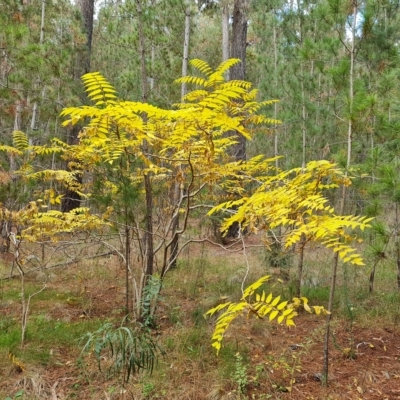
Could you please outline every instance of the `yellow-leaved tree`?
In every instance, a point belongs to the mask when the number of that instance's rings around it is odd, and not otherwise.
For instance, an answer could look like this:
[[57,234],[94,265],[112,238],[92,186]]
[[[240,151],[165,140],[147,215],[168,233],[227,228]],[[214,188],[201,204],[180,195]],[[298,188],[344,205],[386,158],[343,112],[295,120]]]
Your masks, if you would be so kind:
[[[251,140],[250,126],[274,121],[257,114],[261,107],[272,102],[256,102],[257,91],[253,90],[249,83],[240,81],[226,82],[223,77],[226,71],[240,60],[229,60],[223,63],[214,72],[204,61],[194,60],[191,64],[205,76],[180,78],[203,88],[190,92],[185,99],[185,103],[176,105],[176,109],[166,110],[149,104],[119,100],[110,84],[98,73],[86,74],[83,79],[88,95],[95,105],[67,108],[61,113],[68,118],[63,125],[75,124],[79,121],[89,121],[80,134],[78,145],[69,146],[59,142],[52,143],[65,158],[75,160],[70,171],[92,177],[85,180],[81,192],[90,195],[97,207],[104,206],[113,207],[113,216],[109,221],[117,228],[121,226],[125,237],[123,256],[127,272],[126,285],[126,308],[130,311],[132,303],[135,316],[143,318],[152,317],[159,289],[166,274],[190,239],[183,243],[178,252],[172,252],[172,243],[186,231],[191,211],[195,208],[199,210],[203,205],[204,191],[211,188],[214,192],[218,186],[223,186],[225,180],[236,182],[244,167],[230,160],[227,151],[236,142],[232,137],[226,137],[226,133],[234,130]],[[133,268],[131,261],[133,251],[141,262],[139,268]],[[175,196],[168,195],[176,186],[180,192]],[[180,227],[173,223],[179,213],[181,222]]]
[[[180,253],[191,240],[187,240],[180,246],[180,250],[171,257],[171,244],[186,231],[192,209],[207,211],[214,194],[224,191],[227,185],[240,187],[243,173],[248,168],[250,174],[259,158],[243,163],[232,162],[228,150],[235,145],[235,139],[225,134],[234,130],[250,140],[255,125],[277,122],[258,113],[263,106],[274,101],[257,102],[257,93],[249,83],[241,81],[224,82],[224,73],[240,60],[227,60],[214,71],[204,61],[194,60],[192,64],[204,77],[186,77],[180,79],[197,85],[196,89],[186,95],[185,102],[168,111],[149,104],[118,99],[114,87],[99,73],[89,73],[82,78],[87,93],[93,105],[67,108],[61,113],[65,119],[64,126],[79,124],[86,126],[80,131],[78,144],[68,144],[56,138],[47,146],[30,146],[26,143],[25,149],[29,159],[25,164],[30,166],[17,172],[22,179],[35,179],[50,183],[49,196],[58,202],[64,191],[62,185],[79,193],[83,204],[78,214],[87,219],[94,213],[117,232],[122,243],[118,245],[111,241],[103,243],[118,253],[126,267],[126,309],[136,317],[146,319],[153,314],[157,296],[164,278]],[[69,161],[68,170],[35,170],[32,161],[36,156],[55,155]],[[59,213],[56,203],[45,212],[44,218],[48,219]],[[23,232],[33,231],[36,219],[24,227]],[[170,190],[177,187],[180,192],[175,196],[170,196]],[[2,146],[0,150],[13,153],[14,148]],[[179,213],[181,222],[179,226],[173,223]],[[133,265],[132,259],[139,260]]]
[[[268,175],[271,159],[258,162],[252,171],[253,175],[242,179],[253,179],[255,187],[250,195],[244,194],[240,199],[224,202],[213,208],[208,214],[230,209],[230,216],[224,220],[221,230],[226,232],[231,224],[238,223],[242,230],[246,228],[253,232],[260,231],[270,232],[280,227],[281,239],[284,247],[289,248],[303,239],[307,242],[317,242],[337,253],[342,262],[357,265],[363,265],[362,258],[351,243],[357,239],[357,230],[362,231],[369,226],[371,218],[349,215],[337,215],[324,194],[326,190],[350,184],[350,179],[333,163],[323,160],[309,162],[304,168],[297,168],[287,171],[281,171],[271,166],[275,172]],[[276,318],[279,323],[285,322],[289,326],[294,325],[293,318],[297,315],[296,309],[301,306],[307,311],[325,315],[331,311],[319,306],[310,307],[306,298],[298,296],[290,302],[281,300],[280,296],[275,296],[271,293],[255,293],[262,284],[269,280],[271,276],[264,276],[243,291],[241,301],[224,303],[208,311],[205,315],[212,315],[223,310],[217,320],[212,339],[213,345],[218,352],[227,329],[233,320],[244,313],[259,318],[263,318],[268,315],[270,322]],[[301,280],[301,271],[299,271],[298,286]],[[258,170],[260,175],[254,174]]]

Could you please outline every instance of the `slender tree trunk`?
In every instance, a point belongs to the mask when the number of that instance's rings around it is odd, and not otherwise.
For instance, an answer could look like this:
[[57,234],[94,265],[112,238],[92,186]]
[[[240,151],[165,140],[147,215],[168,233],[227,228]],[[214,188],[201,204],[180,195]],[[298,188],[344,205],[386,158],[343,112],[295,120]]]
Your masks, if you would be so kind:
[[[150,90],[151,94],[154,90],[155,86],[155,73],[154,68],[156,56],[156,48],[154,44],[154,42],[152,42],[151,47],[151,78],[149,78],[150,88]],[[152,28],[154,31],[154,24]]]
[[131,311],[130,284],[130,278],[129,276],[131,272],[130,264],[131,260],[131,238],[130,234],[131,230],[128,221],[128,213],[127,206],[125,206],[125,288],[126,292],[125,296],[126,304],[125,302],[126,311],[126,315],[130,315]]
[[[191,14],[191,10],[190,5],[188,1],[186,1],[185,17],[184,40],[183,52],[182,65],[182,77],[187,76],[188,69],[189,51],[190,32]],[[181,88],[181,101],[183,101],[187,91],[186,83],[182,83]]]
[[[184,43],[183,47],[182,68],[182,76],[187,76],[189,55],[190,34],[191,12],[189,1],[186,1],[185,18]],[[177,263],[177,256],[179,249],[179,237],[176,233],[179,228],[179,213],[177,213],[172,222],[171,229],[171,233],[173,237],[170,248],[170,253],[169,262],[170,268],[175,268]],[[171,197],[172,209],[174,210],[175,206],[178,202],[180,194],[179,186],[181,182],[175,181],[171,192]],[[181,88],[181,101],[183,102],[187,92],[187,87],[186,83],[182,83]],[[179,169],[177,168],[177,174]]]
[[[40,35],[39,39],[39,43],[40,47],[43,44],[44,40],[44,35],[45,13],[45,0],[42,0],[41,19]],[[36,128],[37,123],[38,107],[38,102],[39,101],[35,100],[33,105],[31,122],[30,126],[31,130],[31,132],[35,130]],[[38,79],[36,85],[34,86],[39,87],[40,85],[40,79]],[[32,137],[29,137],[29,141],[31,145],[32,143]]]
[[[77,64],[74,70],[74,80],[80,80],[81,76],[89,72],[90,72],[92,40],[93,27],[94,9],[94,0],[79,0],[77,3],[80,9],[82,17],[82,29],[86,36],[86,43],[83,49],[79,53],[77,59]],[[71,189],[67,189],[65,194],[62,200],[61,209],[64,212],[68,212],[80,206],[81,200],[80,195]],[[78,143],[78,135],[81,129],[80,125],[75,125],[68,131],[67,138],[67,143],[71,145]],[[77,176],[76,179],[80,185],[82,182],[82,176]],[[82,104],[86,101],[82,91]]]
[[[179,237],[176,233],[179,229],[179,212],[173,219],[171,227],[171,232],[173,239],[171,243],[170,250],[169,262],[170,268],[175,268],[177,264],[177,257],[179,249]],[[173,184],[173,189],[171,194],[173,203],[172,204],[172,208],[174,209],[179,199],[180,193],[179,186],[179,182],[175,181]]]
[[[275,23],[274,21],[273,31],[273,35],[274,57],[274,77],[275,95],[277,95],[279,82],[278,84],[278,64],[277,41],[277,35]],[[274,128],[274,155],[276,158],[279,154],[278,143],[278,126],[279,125],[275,124]],[[278,104],[274,102],[274,119],[277,120],[278,116]],[[279,162],[278,157],[275,161],[275,166],[278,170],[279,166]]]
[[[21,117],[22,109],[21,102],[18,98],[16,101],[15,108],[14,125],[13,130],[17,131],[21,129]],[[14,155],[10,154],[9,157],[9,171],[12,177],[15,178],[15,177],[14,173],[16,169],[16,165]]]
[[[247,36],[247,18],[246,14],[250,0],[234,0],[232,32],[231,41],[231,57],[236,58],[242,61],[232,67],[229,76],[231,80],[244,80],[246,73],[246,58]],[[246,161],[246,139],[236,131],[227,132],[227,136],[233,136],[236,142],[229,150],[230,155],[237,161]],[[233,223],[228,229],[226,236],[226,238],[237,238],[240,228],[239,223]]]
[[94,8],[94,0],[79,0],[79,4],[82,16],[83,22],[83,29],[86,35],[86,45],[84,50],[81,55],[80,62],[83,69],[83,74],[90,72],[91,58],[92,40],[93,30]]
[[[347,175],[351,162],[352,146],[353,124],[353,114],[354,86],[353,78],[354,80],[354,69],[356,44],[355,42],[356,38],[357,16],[358,11],[357,0],[353,0],[353,20],[351,34],[350,62],[349,81],[349,116],[348,120],[347,155],[346,170],[345,174]],[[329,349],[330,329],[330,325],[333,309],[333,304],[336,285],[337,272],[339,259],[339,255],[336,251],[334,258],[331,275],[331,283],[328,307],[329,314],[327,315],[326,322],[326,327],[324,341],[323,382],[322,383],[327,386],[328,383],[329,361]],[[345,207],[347,188],[343,186],[342,190],[339,214],[343,216]]]
[[304,260],[304,254],[306,242],[306,236],[303,234],[300,241],[299,246],[299,256],[297,272],[296,293],[296,297],[301,297],[301,284],[303,272]]
[[[145,227],[145,232],[144,236],[145,246],[145,265],[144,272],[145,276],[144,285],[146,285],[149,276],[153,275],[154,258],[153,213],[153,195],[151,177],[149,173],[144,175],[145,199],[146,204]],[[147,102],[147,71],[146,64],[145,41],[143,26],[143,13],[141,0],[136,0],[136,6],[138,18],[138,28],[139,48],[141,72],[141,82],[142,102]],[[143,144],[145,150],[148,146],[146,140]],[[143,115],[144,122],[146,122],[147,116]]]
[[356,38],[356,22],[358,10],[357,5],[357,0],[353,0],[353,14],[352,37],[350,53],[350,60],[349,83],[349,114],[348,123],[347,146],[347,161],[346,168],[348,172],[351,163],[352,149],[353,125],[353,112],[354,90],[354,76],[355,58],[356,46],[355,42]]
[[[246,75],[246,59],[247,37],[247,31],[248,23],[246,14],[249,6],[249,0],[234,0],[232,33],[231,52],[231,57],[240,59],[241,63],[237,64],[231,68],[230,75],[230,80],[244,80]],[[232,149],[232,154],[237,161],[244,161],[246,158],[246,140],[243,136],[236,132],[234,132],[235,138],[237,140],[237,144]]]
[[[80,207],[81,199],[80,195],[74,190],[67,188],[61,202],[61,212],[69,212],[79,207]],[[82,127],[78,125],[74,125],[71,129],[68,130],[67,143],[71,145],[78,143],[78,135]],[[81,175],[75,176],[75,178],[78,184],[82,184],[82,177]],[[70,171],[70,169],[67,162],[67,171]]]
[[[222,61],[224,61],[228,60],[230,56],[229,53],[229,6],[227,2],[225,2],[222,6]],[[228,81],[229,79],[229,71],[227,71],[225,77]]]
[[302,100],[302,168],[304,169],[306,165],[306,147],[307,143],[306,141],[307,137],[306,133],[306,111],[305,98],[304,77],[303,64],[301,64],[301,88],[302,94],[301,92]]
[[396,254],[397,274],[397,282],[398,290],[400,290],[400,248],[399,227],[399,209],[397,201],[395,204],[395,225],[396,223],[395,232],[395,242]]

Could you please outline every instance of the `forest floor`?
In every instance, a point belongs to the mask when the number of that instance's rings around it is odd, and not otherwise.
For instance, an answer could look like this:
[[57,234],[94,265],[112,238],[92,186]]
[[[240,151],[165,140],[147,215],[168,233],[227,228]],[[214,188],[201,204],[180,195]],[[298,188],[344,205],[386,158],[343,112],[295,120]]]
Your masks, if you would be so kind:
[[[221,250],[205,246],[200,250],[187,252],[181,264],[168,276],[157,313],[158,325],[152,334],[166,353],[159,361],[152,375],[141,374],[133,377],[128,384],[123,385],[118,377],[108,379],[99,371],[93,353],[78,361],[83,344],[79,340],[86,332],[95,330],[108,321],[119,324],[123,318],[124,292],[124,273],[115,256],[93,260],[87,260],[52,271],[45,278],[37,274],[27,275],[27,293],[31,294],[46,285],[45,289],[31,299],[26,340],[24,346],[20,347],[21,321],[20,281],[16,279],[2,282],[0,290],[0,399],[169,399],[173,400],[264,399],[312,399],[391,400],[400,399],[400,330],[398,322],[398,304],[394,313],[385,314],[382,293],[365,296],[357,304],[355,298],[344,307],[337,303],[338,310],[332,321],[332,338],[330,343],[329,386],[324,388],[320,382],[323,359],[324,318],[303,313],[296,319],[296,328],[290,328],[265,321],[242,318],[235,322],[226,335],[223,347],[218,358],[210,345],[213,323],[203,318],[203,313],[227,296],[232,299],[240,297],[241,276],[243,276],[243,261],[237,253],[223,254]],[[324,303],[325,297],[314,293],[310,292],[313,304]],[[261,276],[262,269],[256,269],[249,274],[249,283]],[[260,253],[255,253],[248,257],[250,264],[260,264]],[[343,311],[346,307],[357,308],[357,313]],[[239,394],[240,384],[246,390]],[[273,288],[274,294],[280,290],[278,286]]]

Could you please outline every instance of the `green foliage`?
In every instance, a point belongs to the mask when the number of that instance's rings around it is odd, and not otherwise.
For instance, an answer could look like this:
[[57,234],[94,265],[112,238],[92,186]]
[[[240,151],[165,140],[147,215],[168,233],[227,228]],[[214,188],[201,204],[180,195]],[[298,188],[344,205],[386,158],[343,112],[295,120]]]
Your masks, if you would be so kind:
[[164,354],[160,347],[155,343],[154,339],[143,330],[133,329],[127,326],[122,326],[115,328],[112,323],[106,323],[95,332],[89,332],[80,339],[85,343],[81,353],[81,358],[93,351],[97,360],[99,370],[104,373],[108,379],[122,374],[122,378],[124,383],[129,381],[132,376],[142,371],[151,373],[157,361],[158,354]]
[[150,398],[150,396],[155,389],[155,385],[152,383],[144,383],[142,393],[144,398]]
[[248,383],[247,368],[243,361],[243,358],[240,353],[236,353],[235,356],[236,361],[235,362],[235,370],[232,377],[233,379],[237,385],[238,391],[240,394],[244,394],[246,391]]
[[148,279],[143,291],[142,300],[142,314],[141,318],[144,326],[149,328],[154,327],[155,322],[152,310],[155,306],[156,303],[159,298],[159,293],[161,288],[162,282],[159,275],[151,275]]
[[[80,90],[71,80],[72,75],[71,60],[75,59],[77,53],[82,46],[82,37],[79,31],[80,21],[74,15],[76,7],[68,1],[62,0],[45,4],[44,25],[41,30],[41,20],[42,2],[33,0],[28,4],[22,5],[18,2],[5,0],[0,6],[0,41],[4,50],[2,57],[2,72],[0,78],[0,96],[2,100],[0,107],[1,123],[0,121],[1,141],[9,144],[11,140],[10,127],[14,126],[18,129],[28,133],[29,138],[38,143],[42,143],[52,134],[59,131],[57,116],[64,105],[76,100],[75,96]],[[34,104],[38,113],[32,126]]]
[[3,318],[0,321],[0,349],[13,349],[17,347],[20,341],[20,330],[18,326],[16,326],[15,321],[11,321],[7,319]]
[[11,354],[10,360],[17,369],[20,362],[22,367],[34,365],[47,366],[51,366],[58,361],[57,357],[53,355],[52,349],[62,346],[66,349],[75,345],[76,340],[86,331],[99,327],[99,320],[82,319],[78,322],[71,323],[62,321],[56,321],[44,315],[31,315],[26,334],[26,345],[23,350],[20,348],[21,336],[21,326],[14,320],[12,321],[6,317],[0,318],[0,358],[6,359]]
[[15,400],[23,398],[24,396],[25,391],[23,390],[18,390],[13,397],[6,397],[5,400]]

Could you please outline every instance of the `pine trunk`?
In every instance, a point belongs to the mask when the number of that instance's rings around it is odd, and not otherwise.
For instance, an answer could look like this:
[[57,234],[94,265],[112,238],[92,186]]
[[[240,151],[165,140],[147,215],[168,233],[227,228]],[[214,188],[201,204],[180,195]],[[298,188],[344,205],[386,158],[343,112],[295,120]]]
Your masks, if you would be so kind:
[[[146,204],[145,227],[145,232],[144,236],[145,248],[144,285],[142,288],[146,285],[148,279],[153,273],[154,260],[153,225],[153,196],[151,178],[149,174],[144,175],[145,198]],[[141,0],[136,0],[138,20],[138,28],[139,48],[141,75],[141,82],[142,102],[147,102],[147,70],[146,63],[145,40],[143,25],[143,13]],[[145,140],[142,148],[146,149],[148,145]],[[144,123],[147,119],[147,115],[143,115]]]
[[[94,0],[79,0],[78,5],[80,9],[82,18],[82,29],[86,36],[86,44],[83,49],[79,52],[77,62],[74,71],[74,80],[80,80],[81,76],[89,72],[90,72],[93,27],[94,9]],[[81,199],[80,195],[71,189],[67,189],[62,201],[61,208],[63,212],[68,212],[74,210],[80,206]],[[75,125],[68,133],[67,138],[67,143],[70,145],[78,143],[78,135],[81,129],[80,125]],[[82,176],[75,177],[80,185],[82,182]],[[69,170],[68,165],[66,170]]]
[[[245,80],[246,72],[246,58],[247,36],[247,29],[248,23],[246,14],[248,7],[248,0],[235,0],[234,4],[233,17],[231,51],[231,57],[240,59],[241,62],[232,67],[230,73],[230,80]],[[237,141],[236,145],[232,147],[231,154],[237,161],[244,161],[246,158],[246,139],[237,132],[232,132]]]
[[[229,7],[227,3],[225,3],[222,7],[222,61],[225,61],[229,59],[229,52],[230,54],[229,47]],[[229,70],[226,74],[226,79],[229,80]]]
[[[353,126],[353,113],[354,91],[354,70],[356,50],[356,35],[358,8],[357,1],[353,0],[353,18],[351,32],[350,63],[349,80],[349,113],[348,122],[347,153],[346,170],[345,174],[347,175],[351,164],[352,144]],[[326,319],[326,327],[324,341],[323,381],[324,386],[328,384],[329,360],[329,350],[330,328],[330,324],[332,316],[334,296],[335,292],[339,257],[339,252],[336,252],[334,258],[331,276],[331,284],[329,298],[328,309],[329,313]],[[343,215],[344,213],[347,193],[346,186],[343,186],[342,190],[339,214]]]

